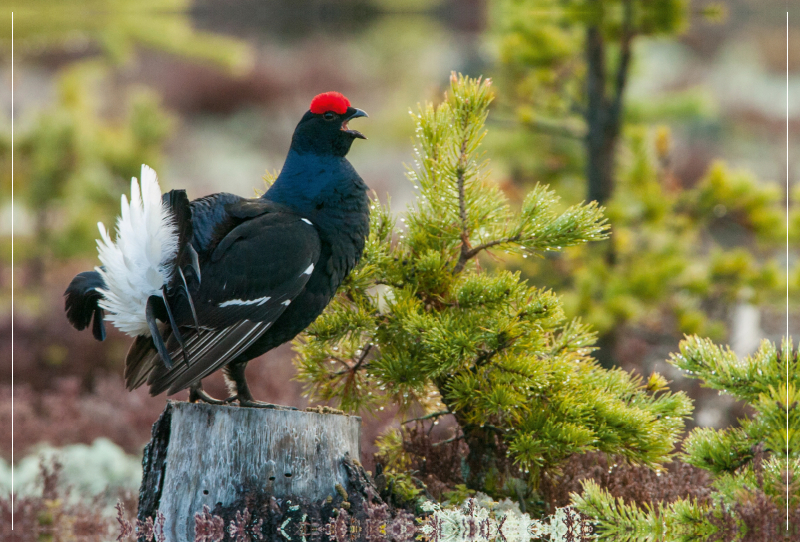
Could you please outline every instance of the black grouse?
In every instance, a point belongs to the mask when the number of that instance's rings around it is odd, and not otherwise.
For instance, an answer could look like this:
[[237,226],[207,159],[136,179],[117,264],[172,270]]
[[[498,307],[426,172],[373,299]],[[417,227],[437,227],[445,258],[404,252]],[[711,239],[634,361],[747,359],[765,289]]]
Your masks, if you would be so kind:
[[[351,119],[368,116],[337,92],[317,95],[295,129],[286,162],[274,183],[261,198],[251,199],[220,192],[190,202],[182,189],[162,195],[153,169],[142,167],[141,189],[133,178],[130,203],[122,195],[122,212],[117,221],[115,242],[101,223],[98,250],[102,266],[75,276],[65,293],[65,308],[69,321],[80,331],[91,324],[96,339],[105,338],[104,317],[135,338],[126,357],[125,377],[128,390],[148,383],[151,395],[190,388],[190,400],[217,403],[237,401],[240,406],[274,407],[253,399],[244,375],[248,361],[294,338],[323,311],[346,276],[360,260],[369,230],[369,202],[365,183],[345,157],[355,139],[365,136],[347,126]],[[213,399],[202,390],[201,379],[222,367],[233,396],[223,401]]]

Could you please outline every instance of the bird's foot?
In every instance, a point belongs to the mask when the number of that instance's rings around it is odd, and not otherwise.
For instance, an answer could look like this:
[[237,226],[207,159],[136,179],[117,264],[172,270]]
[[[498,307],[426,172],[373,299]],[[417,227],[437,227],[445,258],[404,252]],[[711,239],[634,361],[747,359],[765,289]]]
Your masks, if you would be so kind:
[[237,402],[240,407],[259,408],[281,410],[299,410],[295,407],[278,405],[256,400],[251,398],[243,398],[238,396],[234,396],[226,400],[226,402]]
[[255,400],[247,384],[244,372],[247,363],[236,364],[228,365],[225,369],[226,380],[228,381],[229,387],[235,394],[226,400],[226,402],[237,402],[240,407],[260,408],[282,410],[299,410],[294,407],[277,405]]
[[194,403],[202,401],[209,404],[220,405],[224,405],[228,404],[228,400],[220,400],[216,399],[209,395],[201,388],[197,387],[198,388],[190,388],[189,398],[189,402]]

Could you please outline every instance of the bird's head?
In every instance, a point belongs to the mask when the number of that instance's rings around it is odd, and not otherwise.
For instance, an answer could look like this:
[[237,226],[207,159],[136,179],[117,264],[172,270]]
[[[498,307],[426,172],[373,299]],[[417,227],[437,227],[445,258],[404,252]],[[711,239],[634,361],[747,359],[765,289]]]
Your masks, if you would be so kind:
[[349,128],[348,122],[355,118],[368,116],[366,112],[350,106],[349,99],[337,92],[327,92],[316,96],[311,102],[310,107],[296,127],[292,140],[292,149],[302,154],[310,153],[324,155],[345,156],[355,138],[366,139],[359,131]]

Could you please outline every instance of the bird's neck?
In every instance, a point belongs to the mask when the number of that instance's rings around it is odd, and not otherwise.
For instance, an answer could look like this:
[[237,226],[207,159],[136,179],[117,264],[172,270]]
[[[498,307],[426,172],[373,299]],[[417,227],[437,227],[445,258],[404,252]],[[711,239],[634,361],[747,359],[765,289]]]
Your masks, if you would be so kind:
[[306,153],[300,153],[291,148],[280,173],[273,185],[262,197],[300,211],[315,209],[322,203],[328,202],[332,199],[346,198],[350,194],[357,195],[365,191],[366,187],[349,162],[344,157]]
[[336,265],[329,278],[334,291],[344,276],[357,262],[364,248],[369,229],[369,200],[367,196],[368,188],[349,162],[343,157],[298,154],[291,149],[281,172],[273,185],[262,197],[285,206],[312,222],[319,232],[325,258],[335,257]]

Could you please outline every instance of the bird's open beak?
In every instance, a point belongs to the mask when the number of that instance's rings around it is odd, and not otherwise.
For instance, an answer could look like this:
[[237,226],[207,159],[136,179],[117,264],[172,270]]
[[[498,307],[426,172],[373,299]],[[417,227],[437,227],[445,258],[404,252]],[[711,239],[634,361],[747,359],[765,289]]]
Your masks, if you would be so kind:
[[363,134],[356,130],[352,130],[348,128],[348,122],[355,118],[364,117],[368,117],[368,114],[364,111],[359,109],[353,108],[349,108],[348,113],[350,113],[349,115],[342,124],[341,130],[347,133],[356,138],[367,139]]

